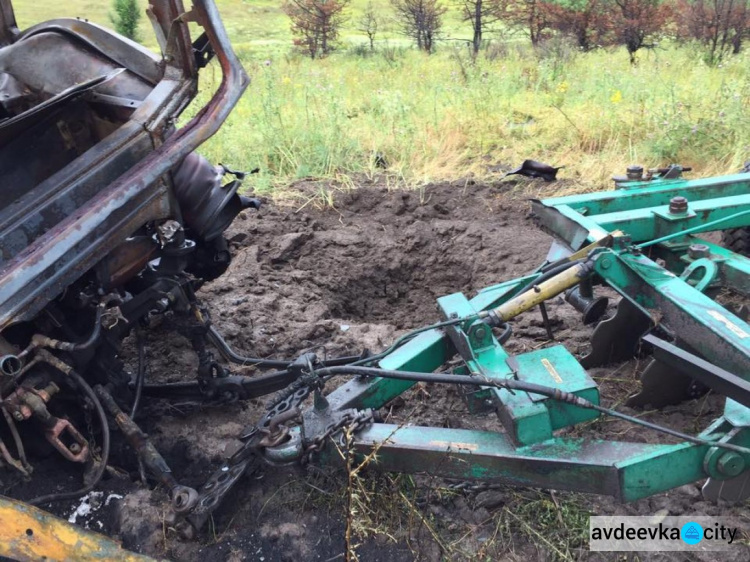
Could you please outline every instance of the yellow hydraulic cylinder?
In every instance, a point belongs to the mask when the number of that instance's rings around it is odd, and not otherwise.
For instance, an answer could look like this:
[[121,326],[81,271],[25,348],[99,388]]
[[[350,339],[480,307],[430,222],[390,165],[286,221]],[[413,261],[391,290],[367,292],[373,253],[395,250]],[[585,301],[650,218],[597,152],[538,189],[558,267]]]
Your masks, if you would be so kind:
[[488,311],[486,315],[493,325],[500,325],[541,303],[578,284],[584,279],[591,275],[593,268],[593,262],[587,261],[572,266],[567,269],[506,302],[492,310]]

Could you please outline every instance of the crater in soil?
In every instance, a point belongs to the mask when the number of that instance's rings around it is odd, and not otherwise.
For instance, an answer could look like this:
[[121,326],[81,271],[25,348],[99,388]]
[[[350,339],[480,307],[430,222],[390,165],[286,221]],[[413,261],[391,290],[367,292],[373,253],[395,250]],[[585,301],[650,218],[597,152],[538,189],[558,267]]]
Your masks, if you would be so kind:
[[[236,350],[258,357],[292,357],[313,346],[319,354],[337,355],[382,350],[404,331],[439,320],[435,299],[454,292],[474,293],[485,286],[520,276],[536,268],[544,260],[551,240],[529,219],[527,202],[502,195],[495,186],[458,184],[433,185],[420,192],[391,191],[374,185],[337,193],[333,207],[265,205],[259,212],[244,212],[228,231],[234,259],[226,275],[202,288],[200,296],[210,309],[214,323]],[[78,522],[120,538],[128,548],[157,557],[179,560],[344,560],[346,477],[335,472],[268,469],[243,480],[197,542],[182,543],[163,521],[164,491],[150,490],[125,478],[105,481],[105,499],[110,488],[122,495]],[[689,486],[626,506],[606,498],[508,488],[478,493],[441,493],[442,481],[419,477],[415,480],[364,475],[372,484],[371,513],[358,514],[357,551],[361,560],[468,559],[479,557],[519,559],[560,556],[507,512],[518,513],[530,505],[572,505],[584,514],[652,514],[656,512],[716,514],[725,508],[702,502],[697,486]],[[147,401],[140,420],[170,464],[178,481],[198,488],[216,466],[237,447],[241,428],[259,418],[264,400],[214,409]],[[439,426],[501,429],[496,417],[470,417],[454,389],[419,384],[383,412],[392,420]],[[172,381],[191,379],[197,365],[189,344],[167,330],[166,325],[149,331],[149,380]],[[557,340],[579,355],[584,352],[592,329],[581,326],[579,314],[558,299],[548,305]],[[618,403],[635,388],[640,366],[635,361],[590,372],[601,385],[605,404]],[[722,401],[711,396],[646,417],[693,433],[699,409],[707,423],[721,412]],[[548,345],[538,312],[529,312],[517,322],[508,348],[515,354]],[[654,441],[660,438],[623,423],[606,421],[589,425],[585,435]],[[590,558],[584,538],[574,537],[562,551],[583,558]],[[66,518],[80,501],[56,507]],[[301,195],[317,192],[317,187],[302,184],[297,188]],[[572,553],[569,545],[581,545]]]

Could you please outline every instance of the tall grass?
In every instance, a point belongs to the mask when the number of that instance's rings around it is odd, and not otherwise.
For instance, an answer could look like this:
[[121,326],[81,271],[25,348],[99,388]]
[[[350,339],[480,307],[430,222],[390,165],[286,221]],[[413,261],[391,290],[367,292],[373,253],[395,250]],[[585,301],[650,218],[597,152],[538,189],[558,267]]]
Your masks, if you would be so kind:
[[[375,174],[376,154],[386,159],[389,174],[410,183],[459,178],[472,174],[483,178],[531,158],[567,166],[563,174],[590,187],[608,185],[610,176],[633,162],[653,166],[676,162],[693,167],[697,175],[723,173],[738,168],[750,155],[750,57],[746,52],[716,69],[702,64],[688,48],[672,47],[644,54],[637,66],[631,66],[624,50],[579,53],[563,44],[536,51],[518,42],[496,47],[474,61],[463,48],[444,48],[432,57],[406,48],[383,48],[366,57],[359,48],[314,61],[289,54],[260,60],[245,52],[247,68],[254,81],[220,133],[203,148],[210,157],[240,166],[261,168],[260,186],[267,187],[305,177],[331,177],[342,174]],[[201,97],[205,101],[219,77],[214,71],[206,74]]]
[[[636,162],[649,167],[674,162],[694,167],[694,175],[708,175],[736,170],[750,155],[750,56],[747,51],[712,69],[690,48],[671,45],[641,54],[638,66],[630,66],[624,48],[580,54],[565,41],[553,41],[535,51],[522,39],[491,44],[474,62],[461,41],[442,41],[437,55],[427,56],[414,50],[387,25],[374,54],[363,48],[364,38],[357,35],[354,23],[367,0],[353,0],[350,22],[343,31],[344,48],[327,59],[312,61],[290,53],[291,34],[279,0],[216,0],[234,46],[254,81],[220,133],[202,149],[211,159],[244,168],[261,167],[262,173],[255,177],[258,188],[269,189],[303,177],[342,177],[383,172],[375,166],[378,155],[388,163],[388,176],[411,184],[476,175],[485,178],[532,158],[567,167],[560,176],[572,178],[588,188],[609,185],[609,176]],[[16,11],[21,27],[59,15],[80,15],[107,25],[111,0],[71,0],[63,4],[47,0],[15,0]],[[202,76],[202,93],[193,108],[206,100],[219,81],[218,70],[212,64]],[[468,37],[468,29],[453,8],[447,16],[446,35],[451,38]],[[144,17],[141,28],[146,46],[156,48]]]

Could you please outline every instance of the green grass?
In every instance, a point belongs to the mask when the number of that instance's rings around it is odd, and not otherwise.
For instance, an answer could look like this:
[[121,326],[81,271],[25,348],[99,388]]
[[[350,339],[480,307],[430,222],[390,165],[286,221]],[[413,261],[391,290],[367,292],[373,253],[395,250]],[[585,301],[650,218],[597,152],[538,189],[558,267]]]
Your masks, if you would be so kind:
[[624,50],[541,55],[522,44],[512,44],[493,61],[481,56],[474,64],[463,50],[444,49],[431,57],[413,50],[383,49],[368,58],[346,51],[316,62],[296,56],[269,56],[267,63],[249,57],[245,64],[255,81],[217,137],[205,147],[212,157],[246,167],[260,166],[264,171],[261,182],[287,182],[299,177],[374,174],[374,155],[385,155],[391,174],[413,183],[461,177],[471,173],[486,177],[489,164],[507,168],[529,157],[568,167],[563,174],[589,185],[608,185],[610,176],[636,161],[650,167],[675,162],[694,167],[698,176],[735,170],[750,156],[750,57],[745,53],[718,69],[698,64],[689,49],[673,48],[644,55],[639,65],[631,68]]
[[[292,52],[288,23],[277,0],[221,0],[217,1],[235,47],[254,82],[219,134],[202,148],[209,158],[239,168],[261,167],[262,173],[255,177],[256,187],[266,190],[304,177],[343,178],[379,172],[374,166],[376,153],[386,157],[390,177],[411,184],[468,176],[492,177],[489,167],[508,169],[528,157],[567,167],[560,177],[572,178],[587,188],[607,186],[611,175],[636,162],[650,167],[675,162],[694,167],[696,176],[735,171],[750,155],[750,57],[746,51],[717,68],[706,67],[689,47],[667,46],[641,54],[638,66],[630,66],[624,48],[583,54],[560,42],[535,51],[521,38],[504,43],[498,39],[474,62],[460,42],[442,42],[436,55],[428,56],[418,52],[390,29],[381,39],[374,54],[368,53],[352,24],[342,32],[342,48],[327,59],[313,61]],[[59,6],[50,0],[16,2],[17,17],[22,26],[54,16],[56,11],[65,15],[82,15],[107,25],[108,3],[73,0]],[[193,108],[206,100],[219,80],[217,68],[213,65],[203,74],[201,94]],[[454,11],[447,15],[447,37],[466,37],[469,31]],[[367,0],[354,0],[351,11],[354,20]],[[144,43],[152,46],[144,27]]]

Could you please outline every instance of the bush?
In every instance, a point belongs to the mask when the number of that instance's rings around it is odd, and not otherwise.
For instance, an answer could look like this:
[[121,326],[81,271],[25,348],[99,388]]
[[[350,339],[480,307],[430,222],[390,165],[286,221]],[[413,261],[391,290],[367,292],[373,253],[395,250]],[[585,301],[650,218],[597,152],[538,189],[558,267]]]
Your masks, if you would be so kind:
[[284,11],[291,20],[291,31],[295,36],[294,45],[313,59],[328,55],[335,48],[341,26],[347,19],[345,11],[351,0],[287,0],[282,7]]
[[116,31],[120,34],[133,40],[139,40],[138,27],[141,16],[140,10],[138,6],[137,0],[114,0],[113,5],[114,13],[109,15]]
[[678,29],[678,37],[684,40],[694,40],[701,44],[704,50],[704,61],[710,65],[718,65],[729,53],[738,54],[741,50],[743,40],[750,35],[750,4],[745,0],[677,0],[676,21]]

